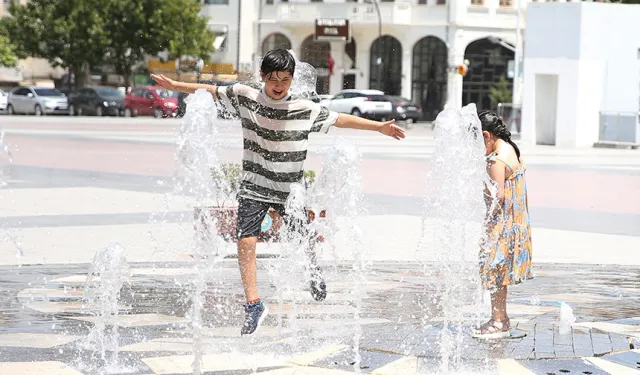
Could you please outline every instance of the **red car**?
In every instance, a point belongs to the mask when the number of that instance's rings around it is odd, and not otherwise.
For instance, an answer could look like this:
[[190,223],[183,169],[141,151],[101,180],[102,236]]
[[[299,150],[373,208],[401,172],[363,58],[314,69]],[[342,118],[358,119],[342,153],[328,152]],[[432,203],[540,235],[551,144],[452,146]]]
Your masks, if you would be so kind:
[[178,99],[176,93],[165,89],[159,86],[146,86],[142,87],[134,87],[131,91],[125,98],[124,107],[124,117],[141,116],[145,116],[152,115],[157,118],[164,117],[175,117],[178,110]]

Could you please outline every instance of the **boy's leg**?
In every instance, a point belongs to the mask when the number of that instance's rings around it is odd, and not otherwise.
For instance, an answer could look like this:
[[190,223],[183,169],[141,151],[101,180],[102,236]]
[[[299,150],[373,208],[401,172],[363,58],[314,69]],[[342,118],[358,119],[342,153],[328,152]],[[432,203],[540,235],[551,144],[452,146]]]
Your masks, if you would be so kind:
[[254,302],[259,300],[257,286],[256,255],[257,236],[239,238],[237,244],[238,260],[245,296],[248,303]]
[[239,266],[247,304],[245,306],[245,320],[241,330],[241,334],[250,334],[254,333],[267,315],[268,310],[259,299],[257,287],[256,256],[256,251],[257,237],[260,231],[261,224],[269,208],[268,203],[248,199],[240,198],[237,219],[237,231],[238,241],[237,245]]
[[326,297],[326,285],[320,269],[317,263],[317,258],[315,248],[317,241],[316,234],[311,229],[308,215],[305,208],[304,213],[286,213],[284,206],[276,205],[271,206],[282,215],[285,224],[289,230],[299,233],[302,240],[307,258],[307,267],[310,273],[310,291],[313,298],[317,301],[323,301]]

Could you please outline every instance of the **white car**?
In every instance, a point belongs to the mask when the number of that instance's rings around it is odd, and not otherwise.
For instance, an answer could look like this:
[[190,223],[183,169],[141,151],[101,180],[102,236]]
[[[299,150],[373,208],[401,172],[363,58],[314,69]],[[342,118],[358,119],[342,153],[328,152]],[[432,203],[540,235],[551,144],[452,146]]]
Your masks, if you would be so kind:
[[320,104],[331,110],[342,113],[349,113],[356,116],[372,119],[382,120],[390,118],[392,114],[392,103],[386,97],[382,91],[376,90],[366,90],[348,89],[340,92],[330,99],[322,100]]
[[6,111],[6,110],[8,103],[8,94],[2,90],[0,90],[0,111]]

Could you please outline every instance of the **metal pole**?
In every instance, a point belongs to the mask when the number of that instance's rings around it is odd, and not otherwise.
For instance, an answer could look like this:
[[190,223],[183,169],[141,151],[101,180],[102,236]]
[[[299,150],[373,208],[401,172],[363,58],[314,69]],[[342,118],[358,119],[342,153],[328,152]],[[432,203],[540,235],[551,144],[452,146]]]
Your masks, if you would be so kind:
[[520,103],[519,97],[520,87],[520,62],[522,53],[520,45],[521,33],[521,9],[520,0],[516,0],[516,28],[514,60],[514,76],[512,90],[512,98],[511,125],[512,130],[516,124],[516,108]]
[[381,47],[382,43],[381,40],[382,30],[381,15],[378,3],[378,0],[373,0],[374,5],[377,13],[378,23],[378,53],[377,62],[378,67],[377,78],[378,88],[382,91],[382,84],[381,80],[382,74],[382,66],[383,66],[382,62]]

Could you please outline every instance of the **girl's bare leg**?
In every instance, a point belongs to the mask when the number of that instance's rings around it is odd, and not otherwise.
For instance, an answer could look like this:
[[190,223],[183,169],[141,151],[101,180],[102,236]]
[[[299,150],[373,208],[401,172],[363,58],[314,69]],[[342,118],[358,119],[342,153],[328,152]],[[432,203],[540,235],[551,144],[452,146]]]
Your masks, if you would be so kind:
[[497,288],[497,290],[491,294],[492,316],[492,320],[505,323],[508,319],[506,308],[507,289],[506,285],[501,287]]

